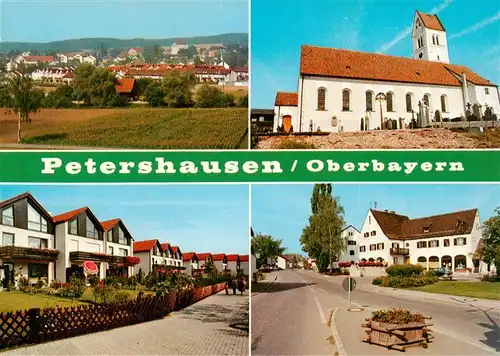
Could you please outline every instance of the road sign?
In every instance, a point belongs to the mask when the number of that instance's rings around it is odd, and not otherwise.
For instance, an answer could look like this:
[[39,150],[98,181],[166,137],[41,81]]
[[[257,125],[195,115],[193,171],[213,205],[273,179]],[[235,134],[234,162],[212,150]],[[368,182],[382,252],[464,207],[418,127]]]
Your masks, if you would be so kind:
[[347,278],[345,278],[342,284],[344,290],[347,291],[351,292],[352,291],[356,288],[356,282],[353,278],[349,277]]

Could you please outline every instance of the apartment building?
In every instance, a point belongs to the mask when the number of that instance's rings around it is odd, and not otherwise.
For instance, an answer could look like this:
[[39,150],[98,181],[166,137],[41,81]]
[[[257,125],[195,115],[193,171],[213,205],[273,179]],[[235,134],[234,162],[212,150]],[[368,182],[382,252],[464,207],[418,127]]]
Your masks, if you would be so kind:
[[338,259],[339,262],[358,261],[359,257],[359,249],[357,245],[360,235],[360,233],[354,226],[350,225],[341,231],[341,236],[344,240],[346,244],[346,249]]
[[188,253],[183,254],[183,265],[185,269],[185,273],[186,273],[191,276],[193,275],[193,271],[199,269],[198,257],[196,253],[192,252]]

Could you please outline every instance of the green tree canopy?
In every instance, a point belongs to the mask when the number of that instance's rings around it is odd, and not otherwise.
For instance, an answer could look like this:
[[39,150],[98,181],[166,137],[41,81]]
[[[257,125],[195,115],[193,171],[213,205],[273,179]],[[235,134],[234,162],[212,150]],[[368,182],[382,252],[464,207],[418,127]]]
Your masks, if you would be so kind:
[[105,68],[99,68],[87,63],[83,63],[76,68],[75,73],[75,78],[73,82],[73,95],[76,100],[83,101],[85,105],[90,105],[102,107],[109,106],[121,106],[125,104],[125,100],[118,94],[117,95],[115,86],[118,82],[118,81],[114,74],[110,72]]
[[164,93],[164,103],[169,107],[186,107],[192,105],[192,91],[196,83],[196,78],[194,72],[183,72],[176,70],[170,70],[163,78],[161,87]]
[[311,199],[311,209],[312,213],[309,219],[309,224],[303,230],[300,240],[303,249],[310,257],[318,260],[318,267],[321,271],[325,271],[331,262],[346,250],[346,243],[341,236],[341,232],[345,225],[344,216],[344,210],[336,198],[332,197],[332,188],[331,184],[315,184]]
[[213,85],[208,84],[204,84],[197,90],[196,97],[196,107],[206,108],[225,107],[234,106],[234,96],[226,94],[217,87]]
[[149,83],[145,89],[143,94],[145,99],[152,107],[156,107],[160,106],[164,104],[164,93],[163,91],[160,83],[156,81],[154,81]]
[[267,263],[267,258],[274,258],[284,253],[285,249],[282,245],[282,240],[275,239],[270,235],[260,234],[256,234],[251,240],[251,252],[256,256],[257,262],[257,268]]
[[495,210],[496,215],[490,218],[484,223],[483,236],[483,246],[480,252],[483,261],[489,264],[494,264],[496,268],[498,274],[500,275],[500,207],[497,207]]

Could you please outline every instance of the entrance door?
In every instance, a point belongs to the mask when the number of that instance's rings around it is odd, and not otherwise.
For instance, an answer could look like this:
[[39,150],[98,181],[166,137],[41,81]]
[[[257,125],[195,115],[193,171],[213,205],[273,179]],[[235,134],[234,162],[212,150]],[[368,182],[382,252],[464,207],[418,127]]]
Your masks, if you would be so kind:
[[291,123],[292,117],[290,115],[286,115],[284,116],[283,117],[283,125],[285,132],[290,132],[291,127]]

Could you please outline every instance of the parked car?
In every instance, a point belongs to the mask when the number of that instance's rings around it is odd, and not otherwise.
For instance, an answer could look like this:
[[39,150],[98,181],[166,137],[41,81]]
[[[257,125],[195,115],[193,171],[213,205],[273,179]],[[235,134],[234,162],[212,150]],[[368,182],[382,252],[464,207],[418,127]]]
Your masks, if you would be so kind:
[[446,268],[437,268],[433,270],[435,271],[434,272],[437,277],[442,278],[451,279],[452,277],[452,271]]

